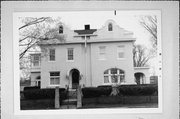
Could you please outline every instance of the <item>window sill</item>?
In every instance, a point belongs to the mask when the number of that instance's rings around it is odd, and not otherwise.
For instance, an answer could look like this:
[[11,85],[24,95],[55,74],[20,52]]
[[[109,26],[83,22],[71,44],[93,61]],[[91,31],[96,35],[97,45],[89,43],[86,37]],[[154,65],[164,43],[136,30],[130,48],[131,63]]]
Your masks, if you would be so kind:
[[117,58],[117,60],[125,60],[125,58]]
[[105,59],[97,59],[102,61],[103,60],[107,60]]
[[74,62],[74,60],[66,60],[66,62]]
[[50,61],[50,60],[47,62],[56,62],[56,60]]
[[47,88],[51,88],[60,87],[60,83],[59,85],[51,85],[47,86]]

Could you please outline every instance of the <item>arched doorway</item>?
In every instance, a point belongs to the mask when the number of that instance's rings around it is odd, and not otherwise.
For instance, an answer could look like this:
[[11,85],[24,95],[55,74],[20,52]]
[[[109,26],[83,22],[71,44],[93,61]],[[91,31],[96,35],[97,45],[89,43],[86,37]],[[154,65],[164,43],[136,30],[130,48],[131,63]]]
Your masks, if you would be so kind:
[[138,72],[134,74],[135,78],[135,82],[139,85],[140,84],[145,84],[145,75],[143,73],[139,72]]
[[76,89],[79,84],[80,74],[79,70],[76,69],[72,69],[70,72],[71,76],[70,74],[72,81],[72,88],[75,89]]

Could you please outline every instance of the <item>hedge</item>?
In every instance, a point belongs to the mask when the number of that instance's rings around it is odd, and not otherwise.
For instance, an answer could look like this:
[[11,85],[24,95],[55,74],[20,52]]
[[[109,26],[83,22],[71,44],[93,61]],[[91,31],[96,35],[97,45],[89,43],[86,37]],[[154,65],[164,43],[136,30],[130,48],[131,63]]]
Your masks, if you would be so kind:
[[[32,89],[29,88],[27,89],[25,89],[23,93],[24,93],[25,100],[26,99],[34,99],[32,100],[39,99],[54,99],[55,97],[55,89],[45,89],[31,88]],[[60,88],[59,90],[60,96],[62,100],[67,98],[67,90],[66,92],[65,88]]]
[[106,96],[110,95],[112,88],[108,88],[110,87],[106,88],[108,87],[85,87],[87,88],[82,88],[83,98],[90,98],[102,96]]
[[[158,89],[157,85],[147,84],[143,84],[141,85],[121,85],[117,86],[117,87],[119,91],[119,95],[124,96],[149,96],[157,94],[158,90]],[[105,85],[107,86],[102,85],[101,86],[95,87],[90,87],[82,88],[83,97],[86,98],[90,98],[104,96],[110,96],[112,90],[112,86],[110,85]]]
[[118,87],[120,94],[120,95],[127,96],[141,96],[154,95],[157,91],[158,93],[158,89],[157,85],[147,84],[144,84],[140,85],[124,85],[118,86]]
[[40,89],[40,87],[38,86],[31,86],[29,87],[24,87],[24,91],[27,90]]

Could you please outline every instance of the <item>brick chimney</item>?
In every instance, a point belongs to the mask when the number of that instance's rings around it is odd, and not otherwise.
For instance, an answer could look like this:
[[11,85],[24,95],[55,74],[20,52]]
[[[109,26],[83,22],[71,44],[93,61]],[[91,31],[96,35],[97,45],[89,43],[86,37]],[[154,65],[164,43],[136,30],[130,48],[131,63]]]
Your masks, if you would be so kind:
[[90,30],[90,25],[88,23],[87,25],[83,25],[85,26],[85,30]]

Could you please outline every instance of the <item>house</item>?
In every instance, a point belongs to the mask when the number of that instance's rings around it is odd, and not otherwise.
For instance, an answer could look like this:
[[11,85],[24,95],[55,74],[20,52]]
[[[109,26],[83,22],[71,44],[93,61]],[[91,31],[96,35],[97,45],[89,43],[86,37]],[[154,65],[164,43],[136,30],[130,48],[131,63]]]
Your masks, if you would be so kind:
[[133,68],[133,45],[136,39],[133,37],[133,33],[124,29],[120,27],[112,20],[108,20],[101,29],[91,29],[89,25],[85,25],[85,28],[81,30],[72,30],[67,27],[63,24],[60,25],[55,38],[42,40],[39,44],[41,49],[41,53],[30,54],[33,59],[31,73],[31,86],[38,85],[42,88],[48,88],[57,86],[75,88],[79,85],[86,87],[103,85],[122,84],[136,84],[134,76],[135,71],[138,72],[142,72],[144,75],[140,82],[141,83],[149,83],[149,77],[147,73],[148,68]]

